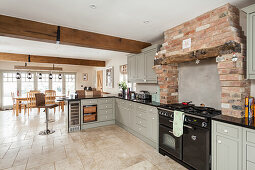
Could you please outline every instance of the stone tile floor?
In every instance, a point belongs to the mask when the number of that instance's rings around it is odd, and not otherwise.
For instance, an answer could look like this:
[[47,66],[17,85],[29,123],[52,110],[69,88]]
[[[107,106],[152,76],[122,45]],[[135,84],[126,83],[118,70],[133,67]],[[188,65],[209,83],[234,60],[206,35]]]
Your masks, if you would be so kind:
[[38,135],[38,132],[45,129],[45,116],[43,111],[39,115],[36,108],[29,116],[22,114],[18,117],[15,116],[12,111],[0,111],[0,169],[17,170],[31,169],[40,170],[77,170],[81,169],[96,170],[102,169],[113,170],[125,169],[130,170],[142,170],[147,169],[156,170],[160,169],[169,170],[181,170],[185,168],[169,158],[161,155],[153,148],[118,126],[114,125],[90,129],[81,132],[67,133],[67,113],[56,112],[54,116],[53,110],[50,113],[50,118],[54,118],[56,122],[50,123],[50,127],[57,131],[55,133],[47,136],[42,136]]

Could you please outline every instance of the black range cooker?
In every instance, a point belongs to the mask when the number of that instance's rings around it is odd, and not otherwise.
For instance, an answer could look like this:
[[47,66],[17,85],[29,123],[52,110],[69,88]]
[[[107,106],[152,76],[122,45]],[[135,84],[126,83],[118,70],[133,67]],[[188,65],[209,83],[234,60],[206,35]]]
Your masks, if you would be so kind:
[[[162,105],[158,107],[159,117],[159,152],[164,155],[171,157],[190,169],[205,170],[211,169],[211,135],[211,117],[221,114],[221,111],[208,107],[202,107],[196,106],[189,104],[178,104],[174,104]],[[183,135],[180,137],[175,137],[173,134],[173,125],[174,111],[176,110],[184,112],[184,120]]]

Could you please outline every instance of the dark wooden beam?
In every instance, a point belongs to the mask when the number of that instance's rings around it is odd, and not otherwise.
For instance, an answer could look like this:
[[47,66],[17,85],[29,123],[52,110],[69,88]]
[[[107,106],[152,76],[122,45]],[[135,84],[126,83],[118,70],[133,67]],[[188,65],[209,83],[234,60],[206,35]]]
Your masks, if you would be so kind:
[[21,70],[46,70],[57,71],[61,71],[64,70],[60,67],[49,67],[35,66],[14,66],[14,69]]
[[[100,49],[116,51],[131,53],[140,53],[142,49],[151,45],[150,43],[133,40],[117,37],[96,33],[85,31],[64,27],[60,27],[60,44],[73,45],[83,47],[93,48]],[[58,26],[28,20],[22,19],[1,15],[0,16],[0,36],[5,36],[17,38],[21,38],[31,40],[35,40],[39,41],[56,43],[57,39],[57,35]]]
[[51,42],[56,43],[57,30],[57,26],[37,22],[28,20],[11,17],[2,15],[0,15],[0,36],[4,36],[32,40],[36,40],[46,42]]
[[[58,57],[44,56],[30,55],[30,62],[41,63],[60,64],[78,65],[87,66],[105,67],[105,61],[92,60],[78,59],[66,58]],[[29,55],[22,54],[6,53],[0,53],[0,61],[15,61],[24,62],[28,62],[28,59]]]
[[236,53],[240,53],[241,51],[241,44],[234,41],[229,41],[224,44],[216,47],[201,49],[187,53],[178,55],[167,56],[166,57],[164,53],[163,56],[159,57],[158,59],[154,60],[154,65],[165,65],[175,63],[179,63],[192,61],[198,59],[200,60],[208,58],[220,56],[225,54],[229,54],[234,52]]

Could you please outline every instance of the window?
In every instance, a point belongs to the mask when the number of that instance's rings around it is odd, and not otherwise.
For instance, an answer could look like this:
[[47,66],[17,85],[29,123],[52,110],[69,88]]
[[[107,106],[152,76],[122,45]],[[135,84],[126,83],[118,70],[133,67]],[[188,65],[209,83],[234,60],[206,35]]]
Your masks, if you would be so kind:
[[39,79],[38,77],[38,90],[43,93],[46,91],[44,90],[49,90],[49,75],[47,72],[46,74],[42,74],[42,79]]
[[26,96],[28,91],[29,92],[32,90],[34,90],[34,75],[35,74],[31,73],[32,74],[32,78],[30,79],[27,78],[28,73],[21,73],[21,94],[19,95],[24,96]]
[[13,104],[11,93],[14,93],[15,96],[17,92],[17,84],[16,73],[3,73],[3,106],[9,106]]
[[74,74],[66,74],[65,77],[66,94],[67,96],[71,94],[71,93],[75,93],[75,79],[76,81],[75,76]]
[[57,97],[58,95],[62,95],[63,94],[62,83],[62,79],[60,79],[58,78],[58,74],[53,74],[52,85],[52,90],[55,90],[56,92]]

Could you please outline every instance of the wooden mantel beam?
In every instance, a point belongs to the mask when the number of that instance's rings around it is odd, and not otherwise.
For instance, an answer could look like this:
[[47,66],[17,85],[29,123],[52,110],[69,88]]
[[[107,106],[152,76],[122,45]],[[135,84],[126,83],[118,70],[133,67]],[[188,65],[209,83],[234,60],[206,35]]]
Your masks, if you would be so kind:
[[164,54],[160,57],[158,59],[154,60],[154,65],[166,65],[176,63],[180,63],[192,61],[198,59],[200,60],[208,58],[220,56],[226,54],[237,53],[241,53],[241,44],[234,41],[229,41],[225,43],[225,44],[214,47],[196,50],[194,51],[182,54],[172,55],[168,56]]
[[[105,61],[92,60],[78,59],[66,58],[56,57],[44,56],[30,55],[30,62],[41,63],[60,64],[78,65],[87,66],[105,67]],[[6,53],[0,53],[0,61],[15,61],[24,62],[28,62],[28,59],[29,55],[22,54]]]
[[0,16],[0,36],[5,36],[9,37],[20,38],[39,41],[46,42],[56,43],[58,36],[60,39],[60,44],[72,45],[84,47],[100,49],[116,51],[131,53],[140,53],[142,49],[152,45],[149,43],[133,40],[117,37],[96,33],[85,31],[64,27],[60,27],[59,35],[58,32],[58,26],[28,20],[1,15]]

